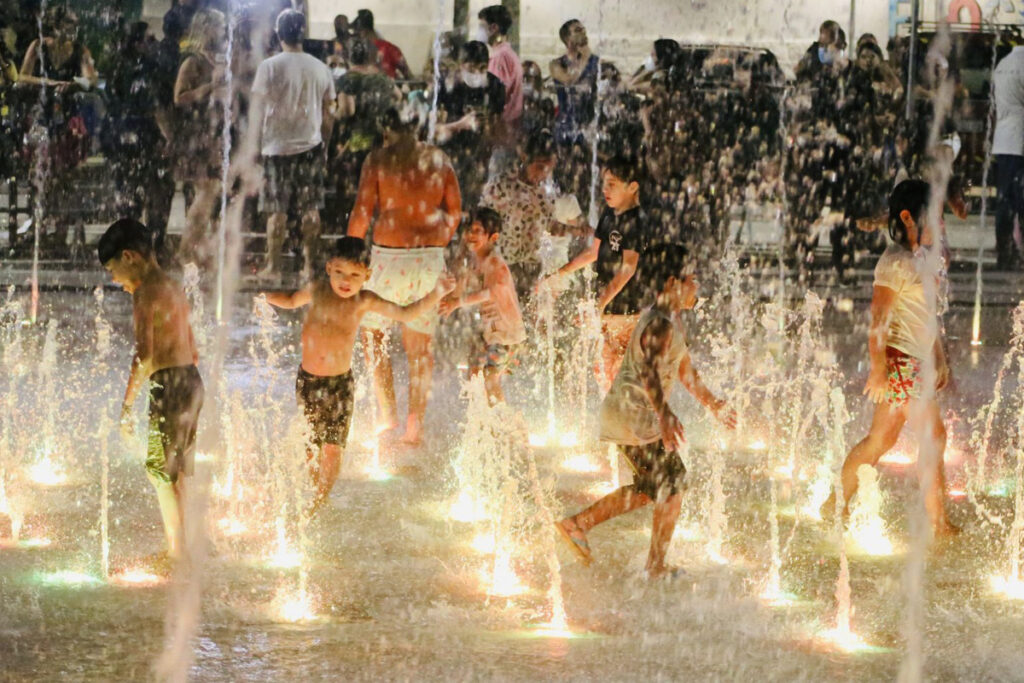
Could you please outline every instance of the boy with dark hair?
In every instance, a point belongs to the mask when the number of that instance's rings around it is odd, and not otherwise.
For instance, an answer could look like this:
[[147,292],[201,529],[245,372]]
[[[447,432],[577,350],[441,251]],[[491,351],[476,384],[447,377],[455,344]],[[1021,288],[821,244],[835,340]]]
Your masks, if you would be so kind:
[[695,306],[699,286],[692,268],[687,263],[687,250],[681,245],[668,244],[653,248],[648,254],[652,265],[648,270],[652,290],[658,292],[654,304],[643,312],[629,341],[624,360],[601,407],[600,440],[616,444],[634,472],[633,482],[604,497],[588,508],[556,523],[556,529],[583,562],[588,564],[593,560],[585,534],[598,524],[653,502],[654,512],[650,549],[645,569],[649,578],[656,578],[671,571],[665,564],[665,556],[680,510],[686,469],[677,451],[684,441],[684,429],[667,402],[673,385],[677,380],[727,428],[735,428],[735,414],[704,385],[690,359],[680,313]]
[[637,273],[649,243],[648,231],[649,219],[640,204],[640,187],[644,177],[642,167],[635,161],[622,157],[615,157],[605,164],[602,174],[602,190],[607,207],[601,216],[591,245],[545,280],[557,288],[557,282],[550,282],[595,262],[597,287],[597,307],[602,317],[604,378],[598,378],[607,386],[616,375],[624,353],[643,306],[648,303],[643,280]]
[[[863,391],[876,405],[869,434],[850,451],[842,465],[843,513],[848,513],[849,501],[858,489],[857,469],[862,465],[875,466],[880,458],[895,445],[903,426],[909,421],[919,435],[932,440],[936,450],[933,471],[924,475],[926,509],[935,532],[941,535],[955,534],[960,530],[949,522],[944,506],[945,482],[943,459],[946,442],[946,432],[935,393],[948,386],[950,374],[940,334],[938,297],[943,285],[940,274],[927,273],[927,250],[934,247],[934,231],[927,221],[931,190],[929,183],[919,180],[905,180],[892,191],[889,203],[889,232],[893,241],[876,264],[869,336],[870,372]],[[834,493],[821,509],[824,519],[834,508]],[[925,288],[925,278],[936,278],[932,288]],[[934,364],[934,379],[929,375],[929,356]],[[935,382],[931,387],[925,385],[926,381]]]
[[[311,443],[320,451],[313,474],[316,493],[308,512],[311,516],[327,499],[340,470],[342,453],[347,441],[354,401],[354,382],[351,370],[353,350],[357,333],[364,314],[371,312],[402,322],[412,321],[435,307],[440,299],[454,288],[454,279],[440,276],[435,287],[426,297],[404,306],[390,302],[363,287],[370,275],[370,253],[364,240],[354,237],[340,238],[325,268],[327,279],[321,278],[292,293],[265,293],[267,302],[279,308],[292,309],[310,305],[301,332],[302,358],[296,381],[296,396],[310,427]],[[309,448],[307,459],[313,461],[315,453]]]
[[492,5],[483,8],[478,14],[479,23],[475,39],[488,45],[490,49],[489,70],[501,80],[506,89],[505,105],[503,118],[511,130],[517,128],[523,112],[523,69],[519,57],[507,41],[507,35],[512,25],[513,19],[508,9],[501,5]]
[[492,405],[505,400],[500,381],[513,362],[516,346],[525,340],[526,335],[512,274],[497,248],[502,225],[501,215],[489,208],[477,208],[463,239],[475,258],[475,273],[483,283],[478,291],[442,302],[440,311],[444,316],[461,307],[480,305],[483,328],[471,354],[469,368],[471,376],[483,372],[488,399]]
[[134,331],[136,346],[120,417],[122,434],[127,438],[132,432],[132,407],[145,382],[149,382],[149,417],[146,474],[156,490],[170,558],[176,561],[184,556],[183,496],[186,478],[192,474],[197,423],[204,396],[204,386],[197,368],[198,353],[189,319],[190,309],[182,288],[163,271],[155,259],[149,231],[139,221],[122,219],[112,224],[100,239],[97,247],[99,260],[115,282],[132,295]]

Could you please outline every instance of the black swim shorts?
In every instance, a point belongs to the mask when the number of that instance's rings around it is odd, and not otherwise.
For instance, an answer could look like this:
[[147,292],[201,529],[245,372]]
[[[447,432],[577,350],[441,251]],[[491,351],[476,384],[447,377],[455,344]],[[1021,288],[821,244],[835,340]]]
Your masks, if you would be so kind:
[[175,483],[181,474],[191,475],[193,471],[195,445],[199,413],[204,399],[204,385],[198,369],[193,365],[160,369],[150,376],[148,441],[146,467],[149,475],[165,482]]
[[630,465],[634,473],[633,486],[637,491],[646,495],[656,501],[660,497],[682,493],[685,489],[685,479],[686,469],[678,452],[667,452],[661,440],[643,445],[619,445],[620,452]]
[[334,376],[318,376],[307,372],[300,366],[296,380],[296,397],[299,405],[302,409],[309,425],[313,444],[319,446],[326,444],[337,445],[344,448],[348,437],[354,404],[354,381],[352,372]]

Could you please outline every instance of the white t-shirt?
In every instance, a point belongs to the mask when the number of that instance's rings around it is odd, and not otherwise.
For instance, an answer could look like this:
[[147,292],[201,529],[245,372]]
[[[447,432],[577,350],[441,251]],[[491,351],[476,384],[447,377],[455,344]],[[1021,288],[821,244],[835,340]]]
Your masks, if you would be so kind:
[[[888,332],[887,345],[918,359],[926,359],[932,353],[937,333],[937,301],[927,301],[922,275],[928,263],[925,256],[916,256],[913,252],[895,244],[890,244],[877,262],[874,275],[874,285],[889,288],[896,292]],[[937,283],[935,290],[937,295],[941,290],[941,283]]]
[[1024,47],[1018,46],[999,62],[993,73],[994,85],[994,94],[997,118],[993,138],[992,153],[998,155],[1011,155],[1024,156]]
[[283,52],[261,62],[257,69],[252,89],[253,94],[261,96],[265,104],[262,134],[262,155],[267,156],[288,156],[308,151],[323,142],[321,132],[324,98],[335,98],[335,88],[330,69],[310,54],[294,52]]
[[683,327],[679,316],[654,308],[649,308],[641,314],[630,340],[621,366],[601,406],[600,415],[600,440],[623,445],[642,445],[658,441],[661,437],[660,420],[647,393],[642,376],[644,357],[641,341],[642,334],[651,322],[657,319],[664,319],[672,324],[672,333],[668,350],[658,360],[657,370],[666,401],[677,379],[679,366],[688,351]]

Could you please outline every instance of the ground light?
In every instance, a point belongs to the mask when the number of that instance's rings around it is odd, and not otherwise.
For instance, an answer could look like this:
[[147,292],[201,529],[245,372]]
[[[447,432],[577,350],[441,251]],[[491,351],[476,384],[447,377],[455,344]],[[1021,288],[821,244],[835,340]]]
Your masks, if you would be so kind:
[[39,583],[45,586],[62,587],[81,587],[98,585],[102,583],[99,579],[92,575],[81,572],[70,570],[63,570],[54,572],[38,573],[35,576],[35,582]]
[[160,576],[139,567],[125,570],[111,575],[109,582],[116,585],[135,587],[146,587],[159,585],[166,582],[166,578]]
[[563,462],[563,469],[581,473],[595,473],[600,471],[601,467],[595,463],[585,454],[580,454],[568,457]]
[[217,527],[226,536],[235,536],[243,534],[247,532],[248,528],[245,523],[238,519],[233,517],[225,517],[218,520]]
[[487,517],[483,509],[483,505],[473,499],[473,495],[463,490],[451,505],[448,512],[448,517],[453,520],[458,522],[469,523],[484,521]]
[[318,617],[308,592],[304,591],[297,591],[290,593],[282,589],[278,593],[274,601],[277,616],[284,621],[293,623],[313,620]]
[[1024,582],[1020,578],[997,575],[991,575],[988,580],[993,591],[1009,599],[1016,600],[1024,600]]
[[52,543],[51,539],[41,537],[36,538],[20,539],[0,539],[0,548],[16,548],[21,549],[42,548],[49,547]]
[[834,628],[820,631],[816,634],[816,640],[828,645],[832,648],[843,652],[852,654],[856,653],[879,652],[885,652],[886,648],[880,648],[872,645],[866,642],[850,630],[844,629]]
[[68,477],[59,463],[54,462],[48,454],[27,469],[28,478],[35,484],[43,486],[62,486],[68,482]]

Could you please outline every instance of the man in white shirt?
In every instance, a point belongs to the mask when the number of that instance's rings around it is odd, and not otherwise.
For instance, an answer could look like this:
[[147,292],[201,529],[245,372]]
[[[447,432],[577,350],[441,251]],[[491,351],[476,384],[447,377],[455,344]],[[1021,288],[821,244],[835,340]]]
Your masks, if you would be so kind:
[[336,95],[330,68],[301,49],[306,26],[305,16],[296,10],[286,9],[278,16],[276,28],[282,47],[282,52],[261,62],[257,69],[252,90],[252,112],[249,120],[260,126],[261,150],[265,177],[260,194],[260,210],[269,213],[267,228],[267,265],[259,275],[269,277],[280,276],[281,255],[288,212],[291,208],[302,215],[304,271],[307,277],[311,274],[313,252],[320,233],[320,211],[323,207],[326,165],[324,141],[329,139],[333,120],[331,112]]
[[995,221],[998,265],[999,269],[1012,269],[1020,266],[1020,258],[1013,240],[1014,216],[1018,217],[1024,226],[1024,47],[1016,47],[999,62],[994,72],[994,93],[997,120],[994,132],[992,152],[996,157],[998,176],[998,204]]

